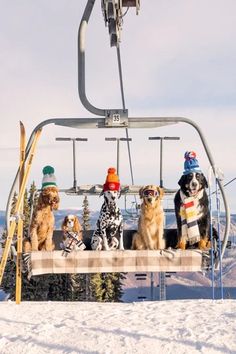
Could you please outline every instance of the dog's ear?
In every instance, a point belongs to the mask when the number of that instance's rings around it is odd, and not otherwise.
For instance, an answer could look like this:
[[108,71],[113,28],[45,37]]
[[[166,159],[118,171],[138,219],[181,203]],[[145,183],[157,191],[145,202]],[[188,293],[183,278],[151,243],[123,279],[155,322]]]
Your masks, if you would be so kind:
[[40,192],[37,202],[38,206],[39,206],[43,204],[43,201],[42,192]]
[[139,191],[140,200],[141,199],[143,199],[143,195],[144,187],[142,187]]
[[208,188],[208,184],[207,180],[203,174],[202,179],[202,183],[203,187]]
[[66,230],[67,216],[65,216],[61,226],[61,228],[63,231],[67,231]]
[[[60,200],[59,196],[58,196],[54,198],[53,209],[54,210],[58,210],[59,206]],[[50,199],[49,197],[48,199]]]
[[182,175],[179,181],[178,182],[178,183],[180,187],[184,186],[186,179],[185,180],[186,176],[184,175]]
[[45,189],[43,189],[40,194],[38,201],[38,204],[42,206],[48,205],[49,203],[49,193],[47,188]]
[[60,202],[60,198],[58,194],[57,199],[57,200],[56,204],[55,204],[53,209],[56,210],[58,210]]
[[162,199],[164,195],[164,188],[160,187],[157,187],[157,188],[159,195],[160,199]]
[[79,220],[77,216],[75,216],[74,223],[74,230],[75,232],[79,232],[81,230],[81,226]]

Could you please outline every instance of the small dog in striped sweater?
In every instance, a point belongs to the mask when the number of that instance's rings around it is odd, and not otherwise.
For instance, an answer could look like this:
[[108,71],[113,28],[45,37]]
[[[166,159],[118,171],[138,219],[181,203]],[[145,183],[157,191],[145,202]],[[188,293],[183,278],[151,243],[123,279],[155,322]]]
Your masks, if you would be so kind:
[[78,218],[76,215],[69,215],[64,218],[62,225],[63,237],[63,242],[61,243],[61,247],[63,250],[62,255],[66,257],[71,251],[76,250],[84,250],[86,247],[82,240],[82,228]]

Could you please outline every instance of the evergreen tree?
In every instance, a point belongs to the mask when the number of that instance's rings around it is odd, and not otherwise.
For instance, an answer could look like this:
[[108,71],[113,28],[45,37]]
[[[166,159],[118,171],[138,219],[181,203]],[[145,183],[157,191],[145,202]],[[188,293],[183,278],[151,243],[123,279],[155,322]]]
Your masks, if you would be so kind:
[[[33,181],[30,187],[29,191],[25,197],[24,209],[24,213],[25,217],[24,226],[25,236],[27,236],[29,227],[33,213],[37,204],[39,195],[37,189],[35,182]],[[26,205],[27,202],[27,207]]]
[[87,287],[90,281],[88,278],[90,277],[90,274],[72,274],[70,275],[71,287],[71,300],[74,301],[87,301],[91,300],[89,296],[88,289]]
[[29,190],[28,203],[31,209],[33,206],[33,210],[34,209],[37,203],[38,199],[38,193],[36,185],[34,181],[33,181],[31,185]]
[[96,273],[91,275],[92,293],[95,300],[95,301],[102,302],[104,301],[104,294],[105,290],[104,285],[104,279],[105,273]]
[[15,191],[13,195],[11,209],[11,214],[14,214],[17,201],[18,197],[18,195],[16,191]]
[[23,222],[24,220],[23,227],[23,232],[24,236],[27,236],[28,234],[29,225],[30,221],[30,212],[31,212],[29,203],[28,202],[28,193],[27,188],[25,191],[23,203]]
[[119,302],[123,293],[122,290],[122,281],[125,277],[123,273],[98,273],[93,276],[92,277],[91,281],[93,286],[93,291],[95,299],[99,302]]
[[90,230],[90,215],[89,204],[87,196],[85,195],[83,202],[82,208],[83,206],[82,220],[82,224],[83,230]]
[[118,302],[121,301],[121,298],[123,294],[123,280],[126,279],[126,273],[111,273],[111,274],[113,278],[113,300],[114,302]]
[[71,287],[70,274],[49,274],[47,279],[48,285],[48,291],[47,300],[54,301],[71,301]]
[[[10,216],[13,217],[15,216],[15,210],[18,197],[18,195],[15,191],[13,195],[12,202]],[[17,241],[16,240],[16,233],[17,229],[16,227],[15,232],[13,238],[13,242]],[[5,231],[5,237],[6,235],[6,229]],[[5,238],[4,240],[4,245],[5,243]]]
[[[75,301],[91,301],[92,299],[91,294],[91,274],[72,274],[71,276],[71,280],[72,300]],[[84,231],[90,230],[90,217],[89,202],[87,196],[85,196],[83,201],[82,208],[83,206],[82,217],[82,227]]]
[[[10,257],[12,255],[9,255],[8,260],[7,260],[2,281],[1,286],[2,289],[8,294],[10,294],[10,298],[11,298],[11,294],[15,292],[14,288],[15,284],[15,278],[14,265],[15,265]],[[3,231],[1,238],[1,244],[2,252],[4,251],[7,235],[7,231],[6,227]],[[13,197],[14,198],[15,194]]]

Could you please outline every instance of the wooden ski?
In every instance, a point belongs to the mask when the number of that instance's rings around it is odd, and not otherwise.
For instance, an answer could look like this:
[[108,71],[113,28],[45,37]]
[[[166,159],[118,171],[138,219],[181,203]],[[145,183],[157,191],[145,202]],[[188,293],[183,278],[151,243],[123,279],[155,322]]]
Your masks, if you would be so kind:
[[[20,304],[21,299],[22,279],[22,253],[23,231],[24,222],[23,218],[24,204],[22,200],[22,202],[19,211],[20,216],[18,220],[17,227],[17,248],[16,271],[16,287],[15,296],[16,304]],[[19,193],[20,191],[24,175],[25,154],[26,142],[26,137],[25,128],[22,122],[20,122],[20,160],[19,183]]]
[[32,142],[27,160],[25,164],[25,170],[21,185],[21,186],[14,213],[10,226],[6,241],[5,247],[3,253],[0,266],[0,286],[2,281],[2,280],[7,260],[12,242],[13,237],[16,227],[17,219],[19,215],[20,208],[22,203],[25,191],[26,186],[28,179],[35,151],[37,143],[41,133],[41,129],[39,129],[35,134]]

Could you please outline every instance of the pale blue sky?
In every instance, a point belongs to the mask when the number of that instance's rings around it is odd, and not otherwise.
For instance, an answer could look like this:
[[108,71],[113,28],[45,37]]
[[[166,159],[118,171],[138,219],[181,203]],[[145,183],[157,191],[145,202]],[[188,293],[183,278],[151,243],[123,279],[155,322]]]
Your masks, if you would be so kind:
[[[236,142],[235,136],[236,100],[236,2],[232,0],[180,0],[176,1],[156,0],[141,0],[141,9],[138,17],[132,8],[124,18],[121,47],[126,103],[130,116],[185,116],[197,122],[205,135],[216,163],[225,173],[225,182],[236,176],[235,160]],[[24,122],[28,136],[36,125],[45,119],[59,117],[91,117],[80,103],[77,91],[77,33],[86,0],[37,0],[1,0],[0,25],[0,114],[2,126],[0,133],[0,161],[1,165],[0,186],[0,210],[5,208],[9,190],[17,169],[19,137],[19,120]],[[55,136],[88,137],[90,142],[78,144],[78,179],[80,184],[105,182],[107,167],[115,164],[115,145],[104,141],[104,136],[125,135],[116,131],[82,131],[49,127],[44,129],[30,179],[34,179],[40,189],[42,176],[41,169],[48,164],[54,165],[59,188],[72,187],[72,145],[55,141]],[[182,124],[152,131],[130,131],[135,183],[140,184],[158,183],[159,174],[158,145],[147,140],[149,135],[180,136],[182,141],[166,143],[164,147],[164,179],[166,187],[175,188],[183,170],[183,155],[186,150],[196,150],[201,168],[207,174],[208,162],[195,131]],[[115,48],[109,48],[108,30],[104,25],[99,0],[97,0],[88,29],[86,49],[86,79],[87,94],[92,104],[101,108],[121,107]],[[122,144],[120,177],[123,184],[130,183],[127,149]],[[236,181],[226,190],[232,212],[236,212]],[[81,198],[62,198],[61,208],[69,206],[80,207],[82,202]],[[101,201],[94,197],[89,201],[92,209],[100,205]]]

